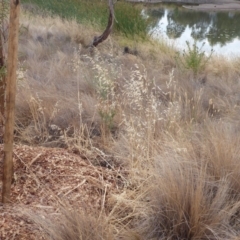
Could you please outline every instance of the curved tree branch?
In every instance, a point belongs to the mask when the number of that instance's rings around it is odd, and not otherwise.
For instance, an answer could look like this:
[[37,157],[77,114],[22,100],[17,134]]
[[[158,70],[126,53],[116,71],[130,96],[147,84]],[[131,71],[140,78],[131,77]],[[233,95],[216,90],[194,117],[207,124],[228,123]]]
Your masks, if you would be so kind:
[[107,38],[110,34],[112,30],[114,22],[114,7],[113,0],[109,0],[108,6],[109,8],[109,13],[108,24],[105,30],[102,35],[101,35],[98,37],[94,37],[92,45],[93,46],[95,47],[102,42],[107,39]]

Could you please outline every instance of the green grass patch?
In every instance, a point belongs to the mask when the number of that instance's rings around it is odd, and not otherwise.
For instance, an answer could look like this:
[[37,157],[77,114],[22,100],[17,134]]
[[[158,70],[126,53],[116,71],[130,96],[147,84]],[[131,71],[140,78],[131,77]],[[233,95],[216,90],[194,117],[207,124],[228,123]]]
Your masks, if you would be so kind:
[[[35,4],[42,9],[49,11],[52,15],[57,15],[64,19],[76,19],[80,23],[90,23],[98,26],[103,29],[106,27],[108,19],[108,8],[107,1],[91,0],[46,0],[24,0],[21,2]],[[137,36],[146,37],[147,33],[147,28],[148,24],[147,20],[142,18],[141,13],[141,9],[129,3],[123,2],[117,2],[115,5],[115,13],[117,22],[115,24],[114,31],[119,33],[123,33],[127,37]]]
[[131,4],[124,2],[120,2],[115,5],[115,16],[117,21],[115,25],[116,32],[117,31],[123,33],[125,36],[130,37],[139,36],[145,38],[147,35],[147,29],[149,24],[149,20],[143,18],[141,14],[141,7],[139,6],[135,6]]
[[87,22],[96,23],[102,26],[106,25],[107,21],[107,19],[108,11],[106,2],[94,0],[89,1],[87,0],[32,0],[25,0],[21,1],[24,3],[28,3],[35,4],[41,8],[48,11],[53,15],[57,15],[64,19],[76,19],[77,21],[82,23]]

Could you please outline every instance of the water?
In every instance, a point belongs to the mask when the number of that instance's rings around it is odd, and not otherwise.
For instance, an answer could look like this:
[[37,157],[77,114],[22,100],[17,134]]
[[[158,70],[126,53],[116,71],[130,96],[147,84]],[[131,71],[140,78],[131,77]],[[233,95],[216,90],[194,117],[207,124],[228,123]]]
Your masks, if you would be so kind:
[[152,21],[150,33],[153,37],[159,39],[163,38],[166,39],[181,49],[186,48],[186,40],[193,44],[195,40],[200,48],[204,42],[203,50],[210,53],[212,48],[215,53],[231,56],[235,55],[240,57],[240,12],[204,12],[187,10],[180,6],[176,5],[170,5],[162,4],[160,5],[156,5],[150,8],[145,9],[142,13],[146,16],[150,16]]

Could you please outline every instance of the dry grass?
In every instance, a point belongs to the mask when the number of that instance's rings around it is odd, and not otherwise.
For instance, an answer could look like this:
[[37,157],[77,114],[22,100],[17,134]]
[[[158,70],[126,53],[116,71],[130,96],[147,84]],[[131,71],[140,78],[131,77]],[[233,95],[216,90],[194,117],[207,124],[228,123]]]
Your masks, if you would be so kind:
[[46,216],[40,217],[35,213],[28,213],[28,217],[34,221],[39,226],[41,226],[43,234],[46,239],[57,240],[113,240],[113,235],[110,228],[106,221],[104,217],[94,217],[82,212],[78,212],[77,209],[66,209],[67,203],[62,210],[61,215],[58,220],[56,219],[50,219]]
[[239,201],[238,178],[235,173],[239,171],[239,160],[236,146],[238,139],[234,133],[236,129],[230,129],[223,123],[213,123],[207,120],[201,127],[197,126],[192,130],[182,133],[178,136],[167,136],[165,142],[163,149],[156,158],[155,163],[155,170],[152,170],[152,176],[148,184],[149,188],[146,195],[149,202],[146,207],[147,211],[147,215],[138,227],[145,237],[144,239],[232,239],[239,234]]
[[176,164],[176,158],[173,162],[168,158],[169,163],[159,164],[161,168],[158,170],[155,183],[150,191],[149,213],[146,218],[140,226],[146,239],[229,239],[235,236],[236,232],[230,224],[230,220],[236,213],[239,207],[239,202],[234,201],[229,194],[229,186],[226,180],[222,178],[220,181],[212,181],[210,177],[206,174],[206,167],[197,170],[185,163]]
[[[104,209],[106,221],[76,215],[66,211],[64,217],[59,224],[40,223],[52,239],[150,239],[155,240],[196,239],[239,239],[239,195],[240,187],[239,174],[240,168],[239,141],[240,83],[239,58],[228,60],[214,55],[202,73],[195,76],[189,71],[180,68],[176,65],[174,48],[165,44],[134,42],[116,37],[110,38],[96,49],[91,50],[86,47],[96,33],[94,29],[56,18],[33,16],[25,13],[22,17],[21,24],[20,55],[19,62],[21,77],[18,82],[16,139],[29,145],[58,146],[73,149],[90,160],[92,164],[106,166],[112,169],[123,169],[124,182],[120,193],[111,196]],[[133,50],[133,54],[123,54],[125,45]],[[93,236],[89,234],[91,223],[94,227]],[[111,226],[113,237],[105,229]]]

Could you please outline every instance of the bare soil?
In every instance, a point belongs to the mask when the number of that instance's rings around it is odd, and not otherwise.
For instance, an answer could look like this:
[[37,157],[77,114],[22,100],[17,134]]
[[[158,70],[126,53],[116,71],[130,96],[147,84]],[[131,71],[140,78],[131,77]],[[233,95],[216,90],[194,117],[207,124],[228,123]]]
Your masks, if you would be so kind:
[[[28,212],[33,212],[42,216],[46,216],[50,219],[54,219],[60,215],[60,207],[66,203],[73,205],[77,211],[83,209],[88,212],[96,212],[106,207],[109,193],[115,191],[120,188],[122,183],[120,169],[114,169],[98,166],[94,166],[86,158],[85,160],[80,156],[65,149],[54,149],[38,147],[20,146],[15,146],[14,151],[14,182],[12,186],[11,204],[4,205],[0,205],[0,240],[17,239],[25,240],[45,239],[38,227],[25,213]],[[3,152],[2,146],[0,146],[0,179],[2,179]],[[2,182],[0,182],[0,194],[2,189]]]
[[[206,3],[206,1],[202,1],[202,4],[190,6],[191,5],[183,5],[183,7],[188,9],[202,11],[240,11],[240,1],[236,0],[213,0]],[[184,3],[189,3],[189,1],[173,1],[155,0],[126,0],[130,2],[134,2],[153,3],[159,3],[172,2],[181,3],[186,4]]]
[[202,11],[240,11],[240,1],[228,0],[221,0],[219,1],[215,0],[214,3],[205,4],[201,4],[197,6],[190,6],[184,5],[183,7],[187,8],[188,9]]

